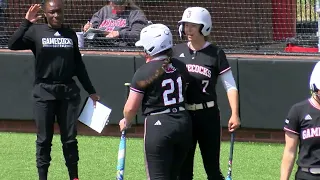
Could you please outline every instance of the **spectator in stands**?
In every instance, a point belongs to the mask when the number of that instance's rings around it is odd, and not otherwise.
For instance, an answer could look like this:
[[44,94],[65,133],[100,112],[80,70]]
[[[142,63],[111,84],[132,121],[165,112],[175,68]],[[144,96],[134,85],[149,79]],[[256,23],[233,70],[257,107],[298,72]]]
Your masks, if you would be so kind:
[[7,6],[7,0],[0,0],[0,21],[2,25],[0,25],[0,31],[3,31],[4,29],[5,15],[4,13]]
[[134,45],[134,42],[138,41],[140,32],[143,28],[147,26],[148,22],[146,17],[141,9],[137,6],[135,4],[132,0],[110,0],[109,3],[94,14],[90,21],[85,24],[83,29],[85,33],[90,28],[97,28],[105,31],[104,35],[108,38],[118,39],[124,46],[129,45]]

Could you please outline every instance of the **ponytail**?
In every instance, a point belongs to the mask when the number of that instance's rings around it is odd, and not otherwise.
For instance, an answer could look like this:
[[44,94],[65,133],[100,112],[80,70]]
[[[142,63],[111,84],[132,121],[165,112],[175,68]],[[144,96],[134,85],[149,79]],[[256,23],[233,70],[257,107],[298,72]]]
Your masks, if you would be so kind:
[[144,81],[141,81],[137,82],[138,86],[141,86],[139,87],[144,88],[151,84],[151,83],[157,79],[166,72],[165,71],[165,70],[167,67],[172,61],[171,61],[173,53],[172,49],[171,48],[169,49],[164,51],[158,54],[158,56],[165,55],[169,56],[168,57],[168,58],[164,60],[164,62],[160,68],[156,70],[155,74],[151,77],[148,79]]

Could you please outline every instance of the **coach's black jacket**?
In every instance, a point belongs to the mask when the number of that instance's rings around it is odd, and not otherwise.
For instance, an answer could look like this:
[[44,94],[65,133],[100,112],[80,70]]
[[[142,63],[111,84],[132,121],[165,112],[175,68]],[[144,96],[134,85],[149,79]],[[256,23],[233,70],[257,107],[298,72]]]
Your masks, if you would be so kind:
[[79,96],[80,90],[73,79],[76,75],[86,91],[90,94],[96,93],[89,78],[78,47],[78,42],[76,34],[73,30],[65,27],[58,29],[54,29],[45,24],[34,24],[26,19],[24,19],[21,25],[9,40],[8,48],[12,50],[25,50],[30,49],[33,53],[35,57],[35,70],[34,77],[35,75],[33,94],[35,97],[39,97],[44,100],[65,99],[73,98],[75,96]]

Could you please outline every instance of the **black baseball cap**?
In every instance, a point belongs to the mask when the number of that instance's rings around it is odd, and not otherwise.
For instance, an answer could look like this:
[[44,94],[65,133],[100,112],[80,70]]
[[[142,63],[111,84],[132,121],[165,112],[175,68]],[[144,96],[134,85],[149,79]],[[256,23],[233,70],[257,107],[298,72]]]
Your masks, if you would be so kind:
[[126,0],[110,0],[110,2],[114,3],[116,5],[122,5],[126,3],[128,1]]

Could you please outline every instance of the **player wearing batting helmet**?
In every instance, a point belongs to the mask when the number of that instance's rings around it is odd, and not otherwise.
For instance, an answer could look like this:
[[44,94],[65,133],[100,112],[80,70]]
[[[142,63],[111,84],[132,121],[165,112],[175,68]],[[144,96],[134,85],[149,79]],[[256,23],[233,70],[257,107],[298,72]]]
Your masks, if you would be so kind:
[[136,42],[136,46],[142,46],[146,54],[147,63],[141,66],[135,73],[132,80],[129,96],[124,108],[124,118],[120,122],[120,131],[125,130],[135,116],[142,102],[142,112],[146,117],[145,122],[144,141],[145,155],[147,175],[149,180],[176,180],[187,152],[191,145],[192,131],[192,126],[190,117],[188,113],[185,109],[185,99],[186,85],[189,78],[189,74],[184,64],[177,60],[171,57],[173,44],[172,35],[168,27],[161,24],[154,24],[142,29],[140,36],[140,40]]
[[320,61],[315,66],[311,75],[310,79],[310,83],[311,97],[293,105],[290,110],[285,121],[284,129],[285,133],[285,147],[284,149],[281,167],[281,180],[289,180],[293,167],[297,152],[297,148],[299,147],[298,157],[297,162],[298,168],[294,178],[297,180],[320,180]]
[[179,22],[179,32],[181,37],[183,36],[187,38],[189,42],[176,45],[173,49],[174,51],[174,57],[185,63],[192,78],[187,90],[187,103],[186,107],[189,111],[191,115],[193,124],[193,145],[184,163],[180,176],[180,180],[191,180],[193,177],[193,165],[195,150],[198,142],[199,145],[205,169],[209,180],[222,180],[224,178],[220,171],[219,159],[220,153],[220,146],[221,130],[219,110],[217,102],[216,85],[218,78],[221,80],[227,93],[232,112],[232,115],[229,121],[229,131],[231,132],[238,128],[240,124],[238,109],[238,93],[235,81],[230,67],[223,50],[207,41],[212,28],[212,23],[210,14],[207,9],[200,7],[189,7],[184,12],[182,18]]

